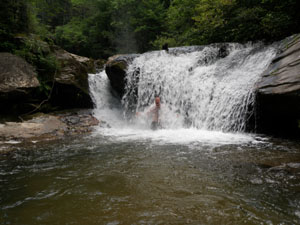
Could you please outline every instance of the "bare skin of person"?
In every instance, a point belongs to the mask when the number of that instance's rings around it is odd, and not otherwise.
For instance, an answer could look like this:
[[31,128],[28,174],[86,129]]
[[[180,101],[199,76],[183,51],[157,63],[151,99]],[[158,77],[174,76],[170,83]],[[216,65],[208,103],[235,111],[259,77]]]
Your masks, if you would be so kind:
[[[156,129],[160,128],[159,112],[161,107],[160,101],[160,97],[155,97],[155,105],[146,113],[152,117],[151,128],[152,130],[156,130]],[[141,113],[137,112],[136,115],[138,115]]]
[[160,103],[160,99],[161,98],[157,97],[155,99],[155,106],[151,109],[150,110],[151,114],[152,112],[153,119],[152,117],[151,129],[154,130],[158,129],[160,126],[159,115],[160,107],[161,107]]

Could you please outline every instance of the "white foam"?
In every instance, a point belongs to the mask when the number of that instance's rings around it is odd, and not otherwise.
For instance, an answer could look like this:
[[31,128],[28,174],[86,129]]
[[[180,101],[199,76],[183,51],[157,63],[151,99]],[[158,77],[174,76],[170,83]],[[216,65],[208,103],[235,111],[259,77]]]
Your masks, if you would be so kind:
[[21,143],[21,141],[11,140],[3,142],[6,144],[17,144]]
[[138,142],[146,142],[150,141],[156,144],[172,144],[195,145],[201,144],[216,145],[240,144],[253,143],[259,143],[254,136],[249,134],[235,133],[226,133],[218,131],[214,131],[200,130],[195,128],[167,129],[163,129],[154,131],[150,129],[146,130],[127,126],[129,127],[123,128],[100,128],[95,132],[103,136],[111,137],[114,141],[125,142],[131,141]]
[[[152,52],[144,54],[137,58],[129,65],[127,73],[127,91],[123,99],[125,110],[132,111],[132,102],[135,102],[136,94],[132,90],[137,88],[138,92],[136,111],[141,111],[154,101],[155,93],[158,93],[162,99],[162,103],[175,113],[167,115],[171,122],[178,120],[174,115],[178,113],[186,119],[192,126],[200,129],[230,131],[244,131],[249,114],[254,101],[254,89],[255,83],[259,80],[260,75],[270,62],[274,56],[276,51],[273,47],[263,48],[249,45],[245,47],[237,44],[233,44],[229,46],[230,51],[228,56],[221,59],[217,57],[219,49],[211,46],[207,46],[201,51],[186,54],[174,55],[163,52]],[[165,127],[169,128],[173,128],[173,124],[165,123]],[[136,71],[140,71],[137,85]]]

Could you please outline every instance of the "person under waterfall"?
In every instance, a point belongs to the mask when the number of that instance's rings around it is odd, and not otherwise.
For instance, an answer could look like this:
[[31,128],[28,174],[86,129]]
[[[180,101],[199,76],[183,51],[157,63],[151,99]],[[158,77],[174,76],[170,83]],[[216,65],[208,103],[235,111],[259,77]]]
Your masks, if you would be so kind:
[[[154,102],[154,107],[153,105],[147,113],[148,116],[152,118],[151,126],[149,127],[153,130],[156,130],[160,128],[161,128],[160,117],[160,112],[161,108],[160,97],[158,96],[156,96]],[[138,111],[136,114],[137,116],[141,114]]]
[[152,114],[152,118],[151,129],[154,130],[158,130],[156,129],[161,128],[159,117],[159,115],[161,107],[160,101],[160,97],[156,96],[158,97],[155,97],[155,104],[154,106],[150,108],[150,113]]

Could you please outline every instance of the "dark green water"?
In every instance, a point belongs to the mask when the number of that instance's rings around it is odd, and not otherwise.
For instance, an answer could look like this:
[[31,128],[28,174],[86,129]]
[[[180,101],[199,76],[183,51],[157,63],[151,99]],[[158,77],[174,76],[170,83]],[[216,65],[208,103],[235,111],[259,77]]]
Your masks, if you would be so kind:
[[35,143],[6,154],[0,155],[0,224],[107,224],[111,225],[122,224],[300,224],[300,143],[278,140],[270,140],[265,143],[225,145],[198,144],[193,146],[176,144],[156,144],[152,141],[115,141],[102,136],[96,136],[47,144]]

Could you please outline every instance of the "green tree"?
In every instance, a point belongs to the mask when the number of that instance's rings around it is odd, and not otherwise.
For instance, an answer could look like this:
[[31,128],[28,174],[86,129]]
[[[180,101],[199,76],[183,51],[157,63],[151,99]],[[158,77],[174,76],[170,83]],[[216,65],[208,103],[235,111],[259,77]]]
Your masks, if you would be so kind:
[[47,26],[50,31],[54,31],[56,27],[56,26],[63,25],[67,24],[70,20],[71,16],[71,9],[72,5],[70,0],[31,0],[34,2],[32,3],[36,10],[36,16],[41,24],[43,24]]
[[88,18],[83,30],[83,35],[87,36],[88,49],[90,50],[90,56],[97,58],[106,57],[110,56],[115,53],[113,45],[113,28],[111,24],[112,18],[112,2],[109,0],[98,0],[96,5],[97,13],[93,16]]
[[152,42],[166,29],[164,23],[166,19],[166,12],[162,3],[158,0],[142,0],[133,15],[132,21],[132,25],[135,29],[134,30],[135,37],[136,39],[139,52],[144,52],[153,48]]
[[197,35],[194,34],[198,32],[195,28],[195,22],[193,18],[196,14],[195,8],[199,0],[175,0],[171,2],[171,6],[168,8],[167,15],[166,23],[167,29],[166,35],[173,43],[173,45],[190,45],[197,44]]
[[30,20],[28,2],[25,0],[1,0],[0,19],[0,51],[11,51],[14,47],[14,38],[17,34],[28,33],[30,29]]

